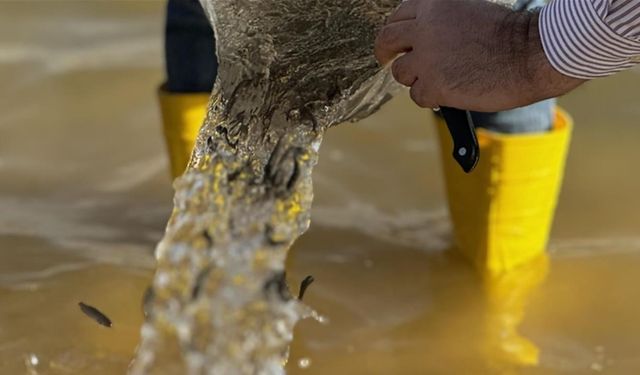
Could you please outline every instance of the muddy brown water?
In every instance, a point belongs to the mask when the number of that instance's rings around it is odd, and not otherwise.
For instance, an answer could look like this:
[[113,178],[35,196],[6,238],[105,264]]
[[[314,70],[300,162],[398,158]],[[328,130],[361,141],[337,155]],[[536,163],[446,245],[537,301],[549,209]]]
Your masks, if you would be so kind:
[[[576,119],[576,129],[550,248],[550,263],[545,278],[544,265],[528,271],[535,276],[498,281],[511,289],[514,305],[496,304],[471,268],[447,250],[450,234],[433,126],[429,114],[413,106],[404,94],[396,98],[374,116],[360,123],[339,126],[327,133],[314,175],[315,195],[311,229],[296,243],[289,257],[289,277],[293,285],[310,273],[317,278],[304,299],[330,320],[328,326],[305,320],[297,328],[288,369],[291,374],[542,374],[635,373],[640,371],[640,296],[636,286],[640,280],[640,204],[637,171],[640,108],[637,104],[638,73],[631,72],[589,84],[561,101]],[[140,300],[153,272],[152,249],[161,236],[171,207],[171,192],[153,89],[161,79],[162,2],[62,2],[2,2],[0,8],[0,192],[0,374],[123,374],[133,354],[142,320]],[[513,357],[505,354],[505,343],[540,350],[539,366],[512,365]],[[81,300],[97,307],[114,321],[112,330],[98,325],[81,314],[76,304]],[[518,338],[504,336],[505,320],[516,320]]]

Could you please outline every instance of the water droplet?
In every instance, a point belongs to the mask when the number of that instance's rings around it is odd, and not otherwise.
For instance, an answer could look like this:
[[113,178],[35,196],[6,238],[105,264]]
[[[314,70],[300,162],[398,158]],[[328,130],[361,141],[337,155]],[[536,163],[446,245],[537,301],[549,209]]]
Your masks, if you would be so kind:
[[309,368],[311,364],[311,360],[308,358],[301,358],[298,362],[298,364],[299,368],[304,369],[305,369]]
[[29,362],[32,366],[36,366],[39,364],[39,360],[38,358],[35,354],[31,353],[28,357]]
[[328,317],[319,314],[315,311],[313,311],[311,315],[311,317],[321,324],[329,324],[329,320]]

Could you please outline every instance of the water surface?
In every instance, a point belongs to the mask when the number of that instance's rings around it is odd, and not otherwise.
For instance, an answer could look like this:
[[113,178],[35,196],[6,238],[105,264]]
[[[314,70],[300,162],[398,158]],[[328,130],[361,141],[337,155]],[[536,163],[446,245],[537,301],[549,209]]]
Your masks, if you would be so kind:
[[[356,374],[448,374],[487,373],[545,374],[634,373],[640,369],[637,289],[640,261],[640,202],[636,194],[640,185],[636,170],[639,110],[634,97],[640,76],[628,73],[588,85],[561,101],[576,118],[576,130],[551,245],[552,254],[546,278],[543,264],[529,270],[529,278],[502,280],[519,295],[511,307],[490,302],[497,289],[484,286],[464,262],[447,252],[449,232],[435,139],[429,114],[414,107],[405,95],[395,99],[374,116],[358,124],[341,125],[328,132],[314,173],[315,195],[311,228],[296,244],[289,257],[289,277],[293,285],[309,273],[317,277],[305,299],[331,322],[325,326],[310,320],[298,325],[288,368],[291,374],[351,373]],[[140,299],[153,273],[152,249],[162,235],[172,198],[153,89],[161,79],[162,3],[7,2],[0,4],[0,75],[3,79],[0,108],[0,373],[25,373],[26,366],[40,374],[123,374],[132,358],[142,320]],[[505,356],[499,333],[503,316],[520,309],[523,315],[517,326],[519,334],[540,350],[540,365],[529,369],[511,365],[514,356]],[[115,323],[109,330],[84,317],[76,306],[82,300],[102,309]]]

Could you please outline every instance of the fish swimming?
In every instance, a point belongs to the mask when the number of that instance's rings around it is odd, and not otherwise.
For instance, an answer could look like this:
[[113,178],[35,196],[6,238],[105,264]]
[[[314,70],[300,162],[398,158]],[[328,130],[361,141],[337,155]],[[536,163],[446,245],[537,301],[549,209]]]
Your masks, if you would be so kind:
[[302,301],[305,293],[308,287],[313,283],[315,279],[312,275],[309,275],[302,281],[300,287],[299,291],[298,300]]
[[94,320],[99,324],[111,328],[112,326],[112,321],[103,313],[94,307],[83,303],[82,301],[78,303],[82,312],[86,315]]

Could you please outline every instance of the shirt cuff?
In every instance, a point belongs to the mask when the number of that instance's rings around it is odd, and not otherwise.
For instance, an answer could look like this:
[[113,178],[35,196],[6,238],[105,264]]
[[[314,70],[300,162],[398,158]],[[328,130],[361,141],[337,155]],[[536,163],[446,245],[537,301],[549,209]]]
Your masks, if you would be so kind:
[[616,33],[598,16],[592,1],[582,0],[554,0],[542,9],[539,18],[539,31],[545,53],[550,63],[556,70],[565,75],[581,79],[590,79],[607,76],[632,67],[639,63],[640,53],[640,42],[625,37]]

